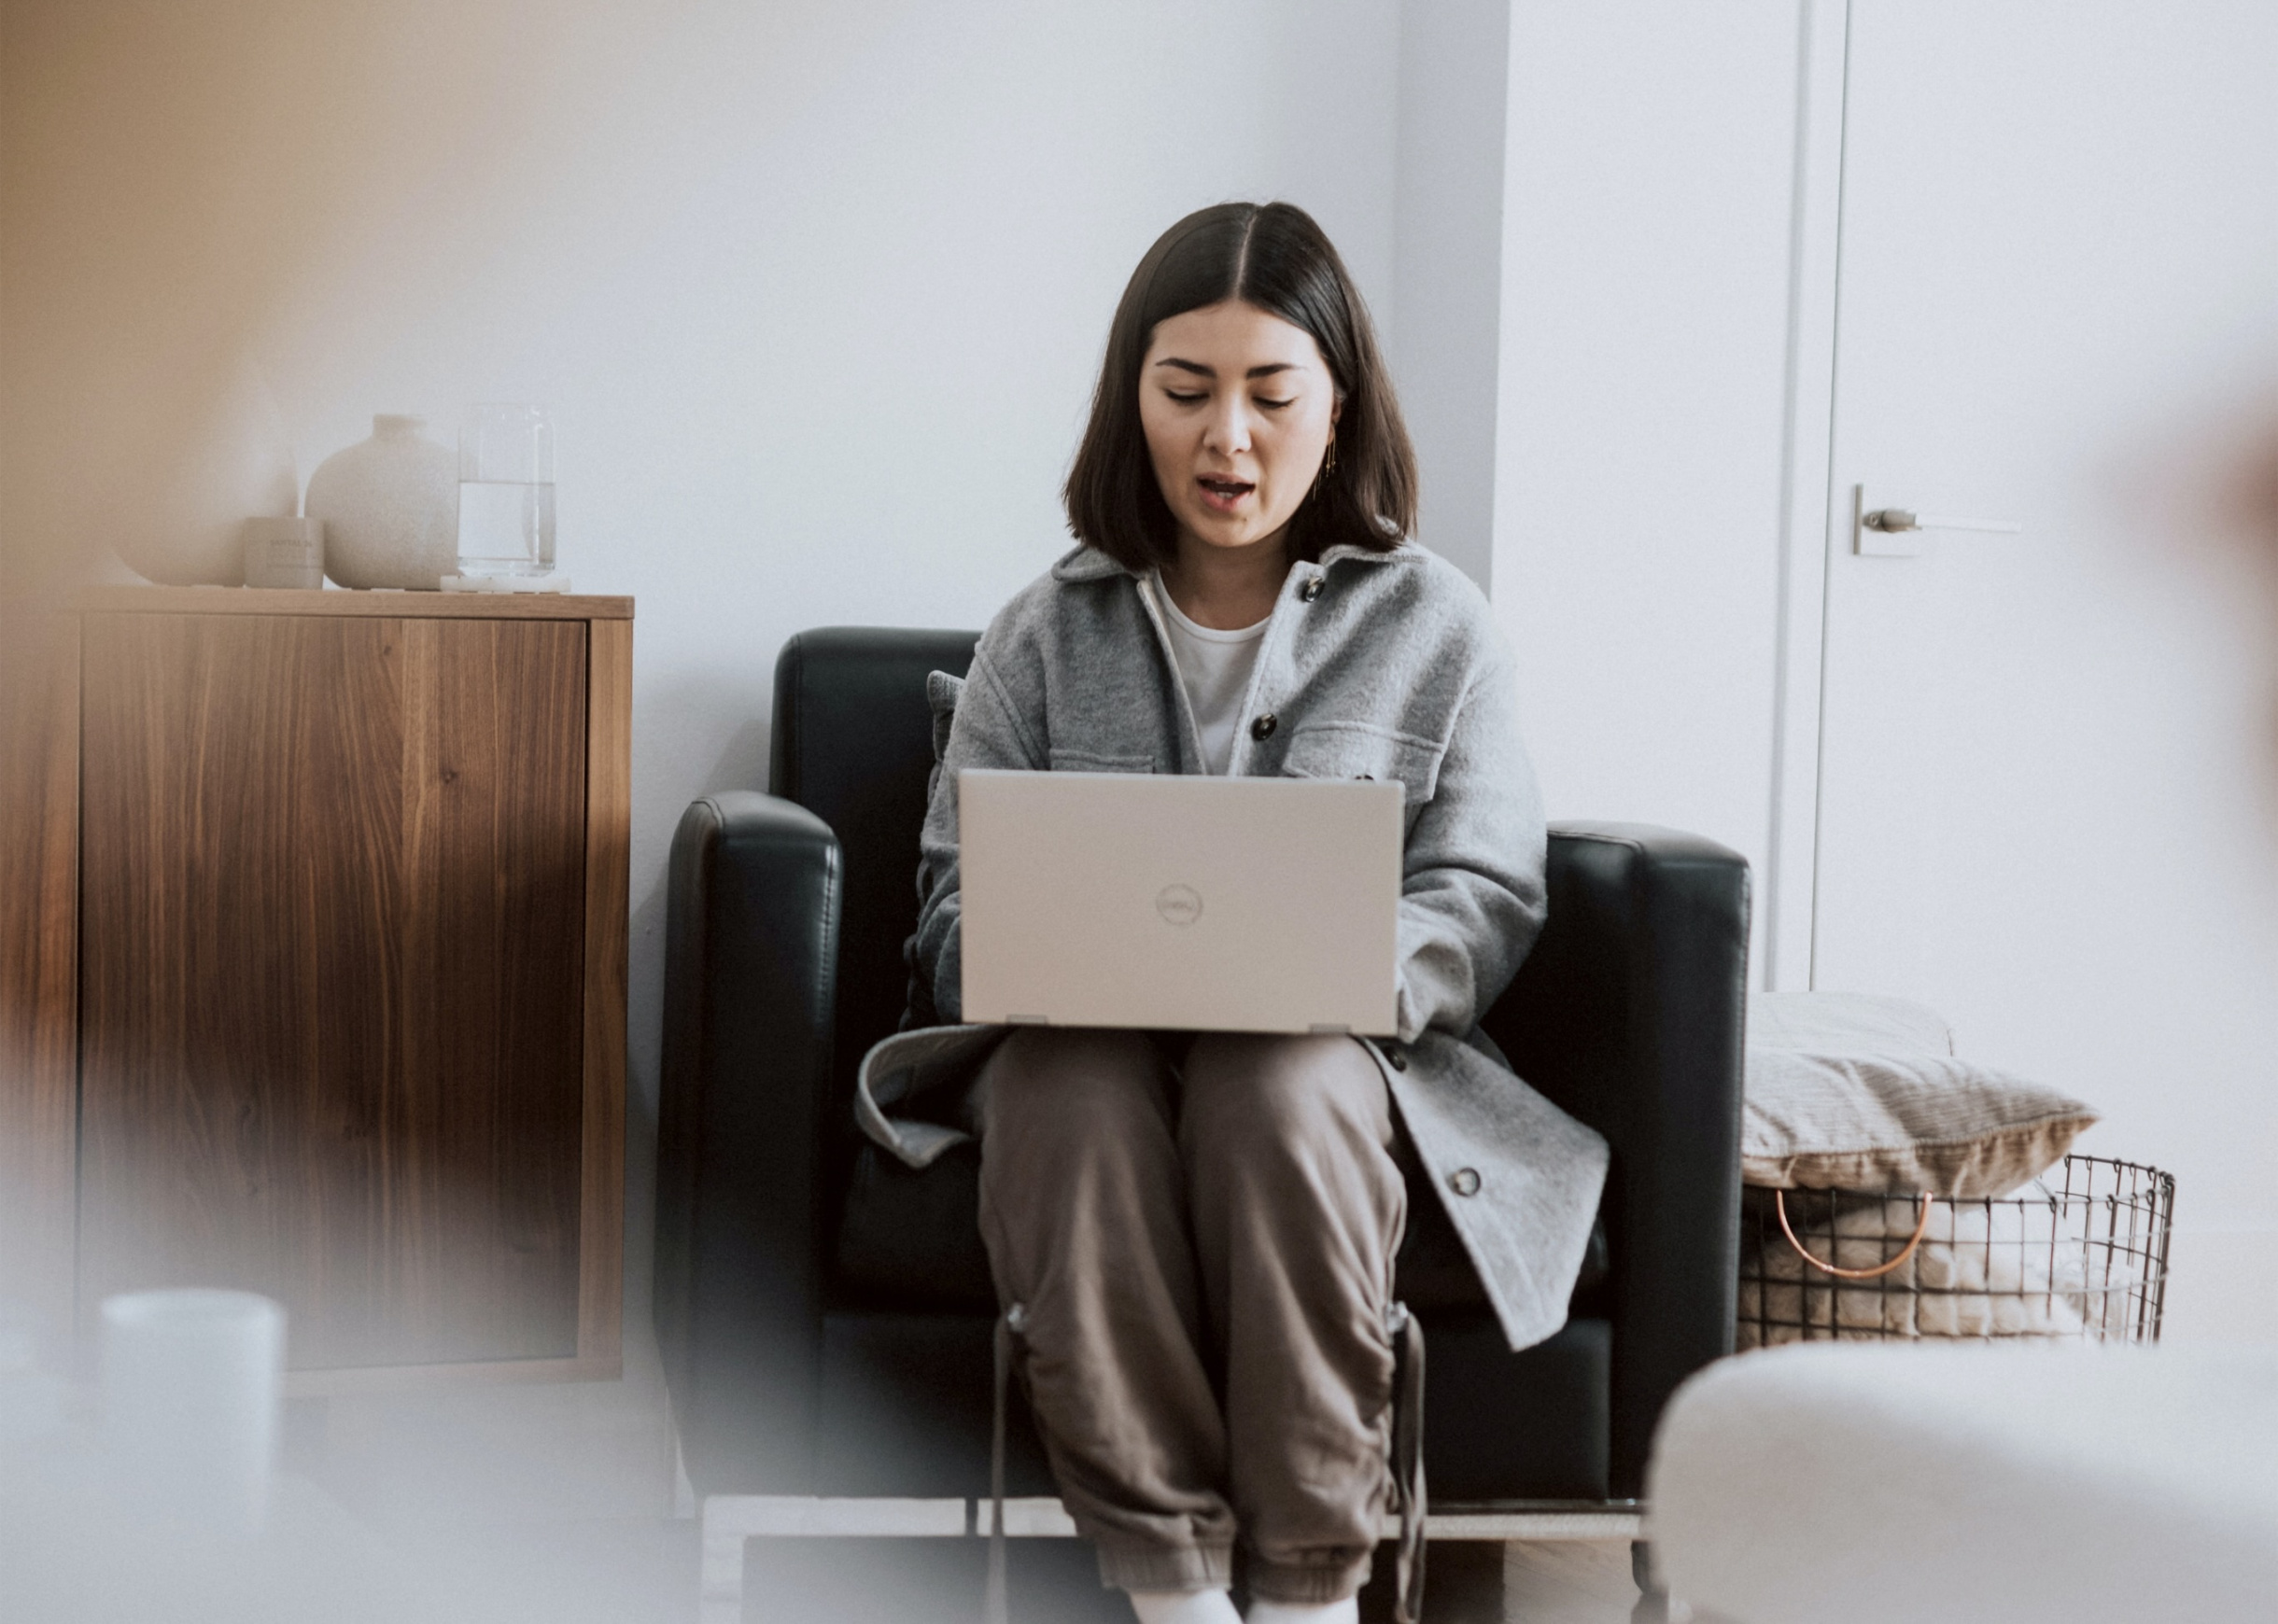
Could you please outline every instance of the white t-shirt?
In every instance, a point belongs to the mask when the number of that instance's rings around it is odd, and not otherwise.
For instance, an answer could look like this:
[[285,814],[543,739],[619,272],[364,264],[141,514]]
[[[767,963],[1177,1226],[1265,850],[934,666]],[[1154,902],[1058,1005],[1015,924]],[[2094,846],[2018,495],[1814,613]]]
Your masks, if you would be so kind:
[[1220,630],[1199,625],[1177,608],[1158,574],[1154,583],[1163,607],[1172,647],[1198,725],[1207,772],[1223,776],[1229,769],[1231,749],[1260,639],[1268,623],[1266,620],[1238,630]]

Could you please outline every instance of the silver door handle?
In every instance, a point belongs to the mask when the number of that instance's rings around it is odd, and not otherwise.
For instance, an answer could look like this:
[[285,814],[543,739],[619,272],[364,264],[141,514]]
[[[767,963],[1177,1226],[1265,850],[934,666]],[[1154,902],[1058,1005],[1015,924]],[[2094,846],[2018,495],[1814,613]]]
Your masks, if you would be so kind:
[[1863,515],[1861,522],[1865,528],[1887,534],[1931,530],[1946,530],[1996,534],[2020,534],[2022,529],[2020,523],[1919,514],[1907,509],[1878,509]]
[[2020,533],[2024,526],[2014,522],[1924,514],[1901,507],[1870,507],[1863,487],[1853,487],[1854,512],[1853,551],[1859,555],[1872,557],[1912,557],[1926,554],[1933,545],[1925,533],[1944,530],[2012,535]]

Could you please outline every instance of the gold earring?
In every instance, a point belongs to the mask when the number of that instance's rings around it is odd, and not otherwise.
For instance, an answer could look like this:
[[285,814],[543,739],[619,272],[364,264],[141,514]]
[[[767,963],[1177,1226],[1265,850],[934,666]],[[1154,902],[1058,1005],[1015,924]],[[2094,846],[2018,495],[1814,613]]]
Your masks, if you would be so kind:
[[1329,439],[1322,469],[1323,474],[1333,473],[1337,466],[1337,448],[1333,430]]

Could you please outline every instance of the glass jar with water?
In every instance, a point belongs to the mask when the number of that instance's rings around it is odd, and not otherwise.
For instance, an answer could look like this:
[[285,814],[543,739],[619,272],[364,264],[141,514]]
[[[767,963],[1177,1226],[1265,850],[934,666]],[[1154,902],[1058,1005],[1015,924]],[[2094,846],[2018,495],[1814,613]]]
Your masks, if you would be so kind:
[[468,581],[529,579],[553,573],[555,543],[554,430],[547,410],[538,405],[499,403],[472,406],[460,431],[457,543],[459,575]]

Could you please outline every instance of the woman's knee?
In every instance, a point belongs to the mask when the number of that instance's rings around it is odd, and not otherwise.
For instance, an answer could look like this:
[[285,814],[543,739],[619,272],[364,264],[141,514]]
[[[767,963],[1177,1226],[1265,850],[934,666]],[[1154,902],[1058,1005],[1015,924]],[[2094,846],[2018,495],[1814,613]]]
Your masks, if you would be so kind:
[[1152,1044],[1141,1033],[1111,1029],[1020,1028],[1008,1034],[984,1067],[980,1077],[983,1142],[1001,1131],[1090,1134],[1122,1131],[1132,1122],[1164,1113],[1163,1066]]
[[1198,1038],[1184,1067],[1184,1113],[1188,1136],[1200,1141],[1247,1142],[1259,1139],[1283,1144],[1326,1128],[1362,1135],[1388,1147],[1392,1140],[1389,1102],[1380,1071],[1365,1049],[1351,1038],[1329,1035],[1213,1034]]

